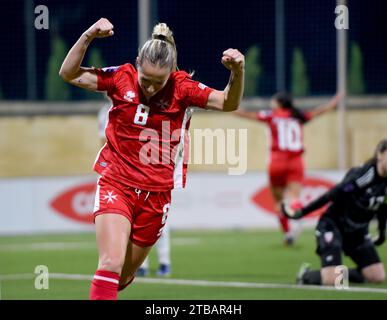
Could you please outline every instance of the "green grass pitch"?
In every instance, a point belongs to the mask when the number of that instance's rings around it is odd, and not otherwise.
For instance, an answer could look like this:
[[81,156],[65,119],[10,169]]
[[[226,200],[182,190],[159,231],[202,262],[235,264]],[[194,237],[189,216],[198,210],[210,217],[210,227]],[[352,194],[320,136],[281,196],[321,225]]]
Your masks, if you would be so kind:
[[[370,290],[362,292],[355,292],[343,290],[335,290],[303,289],[290,287],[270,288],[244,287],[240,286],[231,287],[226,283],[270,283],[288,285],[294,285],[296,272],[302,262],[310,262],[314,268],[319,267],[319,260],[315,252],[315,242],[312,230],[303,232],[300,238],[293,247],[284,247],[281,241],[282,237],[279,231],[245,230],[226,231],[176,231],[171,234],[172,273],[171,280],[178,279],[193,280],[192,284],[177,284],[173,282],[163,283],[154,276],[157,266],[156,252],[151,251],[151,274],[149,278],[155,282],[149,283],[139,280],[119,294],[119,299],[163,300],[168,299],[199,299],[203,300],[226,299],[245,299],[249,300],[278,299],[387,299],[387,283],[379,285],[364,284],[361,288],[382,288],[385,292],[374,292]],[[0,237],[0,298],[4,300],[35,299],[87,299],[91,281],[53,278],[49,279],[49,289],[38,290],[34,286],[34,270],[37,265],[46,265],[51,274],[75,274],[92,276],[97,266],[97,253],[94,234],[62,234],[60,235],[13,236]],[[385,245],[378,249],[383,261],[387,261],[387,251]],[[352,268],[352,262],[345,258],[343,263]],[[208,281],[197,285],[197,280]],[[226,284],[217,286],[214,281]]]

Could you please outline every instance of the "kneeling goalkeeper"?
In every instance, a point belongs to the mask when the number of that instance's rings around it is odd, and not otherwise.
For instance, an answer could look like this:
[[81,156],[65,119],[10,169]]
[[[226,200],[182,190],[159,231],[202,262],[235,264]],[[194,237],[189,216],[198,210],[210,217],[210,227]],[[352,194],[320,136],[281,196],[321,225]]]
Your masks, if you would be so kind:
[[[282,213],[292,219],[298,219],[331,202],[319,220],[316,228],[317,252],[321,259],[322,270],[311,270],[308,265],[303,264],[297,276],[297,283],[301,284],[324,285],[334,285],[337,277],[335,270],[337,266],[342,265],[342,253],[350,257],[358,267],[349,271],[349,282],[360,283],[366,282],[375,283],[385,282],[385,270],[375,247],[384,243],[386,234],[387,206],[387,139],[383,139],[377,146],[374,156],[362,166],[350,169],[345,176],[342,182],[337,185],[320,197],[304,207],[300,207],[295,204],[282,203]],[[378,221],[378,234],[375,240],[371,238],[368,231],[370,222],[376,217]]]

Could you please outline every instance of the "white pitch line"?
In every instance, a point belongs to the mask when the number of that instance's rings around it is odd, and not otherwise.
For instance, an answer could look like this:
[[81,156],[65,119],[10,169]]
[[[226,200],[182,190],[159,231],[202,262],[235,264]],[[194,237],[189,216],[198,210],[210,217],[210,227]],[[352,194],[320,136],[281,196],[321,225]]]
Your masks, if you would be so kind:
[[192,245],[196,245],[200,243],[202,241],[198,238],[172,238],[171,241],[172,246],[179,246]]
[[[213,287],[234,288],[245,288],[268,289],[285,289],[308,290],[344,292],[354,292],[377,293],[387,294],[387,288],[354,287],[351,287],[347,289],[336,289],[335,287],[311,285],[299,285],[291,284],[269,283],[241,282],[216,281],[198,280],[176,279],[145,278],[144,278],[136,278],[135,283],[158,284],[191,286]],[[55,273],[49,273],[49,279],[70,280],[82,280],[91,281],[93,276],[90,275]],[[12,274],[8,275],[0,275],[0,281],[32,279],[37,276],[34,274]]]
[[355,287],[350,288],[346,289],[337,289],[334,287],[311,285],[279,284],[281,283],[266,283],[244,282],[213,281],[199,280],[171,279],[136,278],[136,282],[142,283],[163,284],[185,285],[198,286],[224,287],[237,288],[247,288],[278,289],[286,289],[319,290],[347,292],[362,292],[383,293],[387,294],[387,289],[379,288]]
[[30,243],[4,244],[0,245],[0,251],[42,251],[49,250],[47,251],[54,250],[72,250],[77,249],[81,250],[96,249],[96,245],[95,242],[38,242],[36,243]]
[[[35,243],[26,243],[4,244],[0,244],[0,251],[39,251],[62,250],[83,250],[96,249],[97,247],[95,242],[37,242]],[[200,243],[200,239],[192,238],[176,238],[171,240],[172,246],[178,246],[195,245]]]

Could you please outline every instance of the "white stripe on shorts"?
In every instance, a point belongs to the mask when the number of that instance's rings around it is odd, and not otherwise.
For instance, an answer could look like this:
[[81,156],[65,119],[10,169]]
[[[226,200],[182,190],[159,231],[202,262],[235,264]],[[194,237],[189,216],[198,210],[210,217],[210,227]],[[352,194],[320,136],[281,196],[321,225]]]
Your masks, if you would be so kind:
[[[97,183],[95,198],[93,213],[97,212],[99,210],[100,206],[100,200],[99,196],[100,190],[100,185]],[[98,181],[99,183],[99,180]]]

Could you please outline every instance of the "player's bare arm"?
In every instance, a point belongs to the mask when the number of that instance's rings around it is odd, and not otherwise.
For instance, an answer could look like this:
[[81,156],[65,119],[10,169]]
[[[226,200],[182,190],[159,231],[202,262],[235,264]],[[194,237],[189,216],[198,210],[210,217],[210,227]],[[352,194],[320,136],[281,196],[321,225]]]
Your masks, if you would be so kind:
[[238,116],[243,118],[252,120],[256,121],[257,119],[257,112],[253,111],[248,111],[240,109],[237,110],[232,113]]
[[63,80],[79,87],[95,91],[97,90],[97,76],[93,68],[80,67],[86,51],[89,45],[94,38],[102,38],[112,36],[114,33],[112,24],[105,18],[101,18],[88,29],[81,36],[68,53],[60,69],[59,74]]
[[331,110],[335,108],[341,99],[342,98],[342,94],[336,94],[328,103],[321,105],[317,107],[313,110],[311,111],[312,115],[312,117],[315,117],[321,115],[326,112]]
[[214,90],[209,96],[207,104],[208,109],[224,111],[228,112],[231,111],[237,110],[241,102],[243,96],[244,86],[244,70],[245,62],[244,55],[240,53],[237,49],[229,49],[223,52],[223,56],[221,61],[224,66],[231,71],[230,78],[228,83],[225,89],[221,91]]

